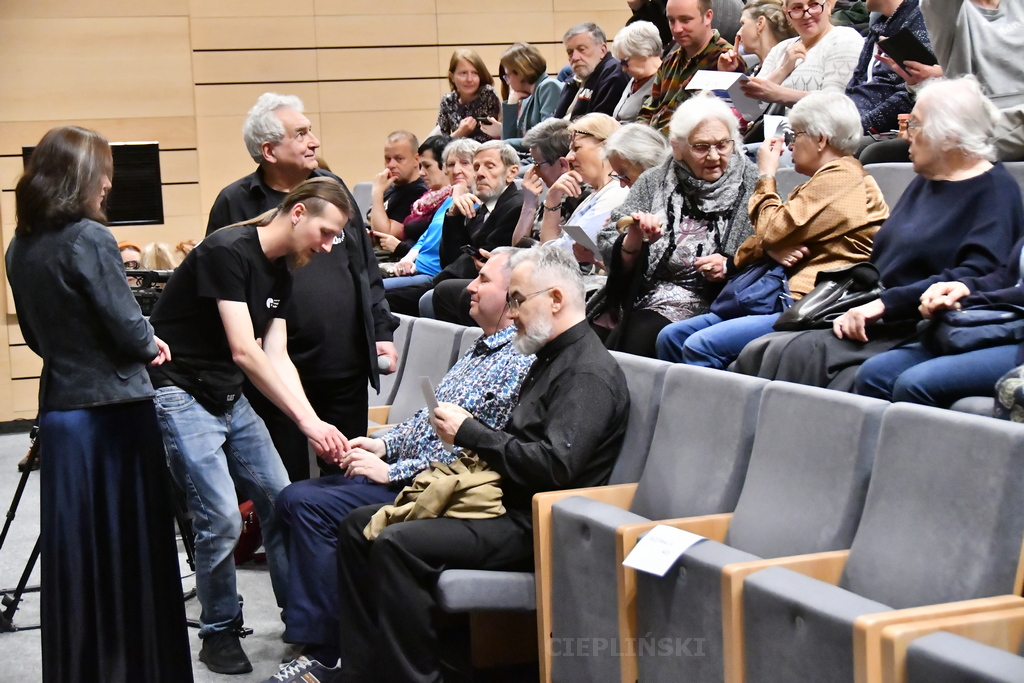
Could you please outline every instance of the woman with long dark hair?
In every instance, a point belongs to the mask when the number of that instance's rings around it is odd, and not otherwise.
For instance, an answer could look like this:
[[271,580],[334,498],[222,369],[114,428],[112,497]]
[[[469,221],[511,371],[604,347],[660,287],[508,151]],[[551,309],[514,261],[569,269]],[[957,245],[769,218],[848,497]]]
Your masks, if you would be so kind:
[[164,453],[152,399],[154,393],[145,364],[160,364],[170,357],[168,346],[155,337],[131,293],[115,238],[105,226],[104,202],[111,185],[112,161],[109,143],[95,132],[73,126],[51,129],[38,144],[15,191],[17,228],[5,259],[21,329],[29,347],[43,359],[40,387],[41,491],[42,651],[44,683],[75,681],[179,683],[193,681]]

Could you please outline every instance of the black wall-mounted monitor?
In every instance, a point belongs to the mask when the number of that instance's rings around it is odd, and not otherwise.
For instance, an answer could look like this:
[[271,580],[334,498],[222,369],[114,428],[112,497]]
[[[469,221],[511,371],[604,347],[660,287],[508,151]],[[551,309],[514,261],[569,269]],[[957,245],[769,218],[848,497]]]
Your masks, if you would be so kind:
[[[133,142],[129,143],[111,143],[114,171],[111,190],[107,198],[107,216],[110,225],[133,225],[162,224],[164,219],[159,152],[159,144],[154,142]],[[33,147],[23,147],[23,161],[26,166],[33,151]]]

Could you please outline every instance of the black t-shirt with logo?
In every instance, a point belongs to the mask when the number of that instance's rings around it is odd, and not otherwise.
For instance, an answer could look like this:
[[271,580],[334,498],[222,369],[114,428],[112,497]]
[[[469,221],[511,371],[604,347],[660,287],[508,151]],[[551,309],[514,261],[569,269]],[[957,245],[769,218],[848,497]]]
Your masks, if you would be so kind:
[[173,359],[160,366],[149,368],[155,386],[178,386],[191,394],[211,411],[217,412],[237,400],[245,376],[233,361],[229,343],[217,306],[217,300],[246,302],[252,322],[255,336],[261,338],[274,318],[285,318],[292,282],[284,257],[271,262],[262,251],[256,226],[248,225],[217,230],[191,251],[169,280],[150,317],[156,335],[169,345]]

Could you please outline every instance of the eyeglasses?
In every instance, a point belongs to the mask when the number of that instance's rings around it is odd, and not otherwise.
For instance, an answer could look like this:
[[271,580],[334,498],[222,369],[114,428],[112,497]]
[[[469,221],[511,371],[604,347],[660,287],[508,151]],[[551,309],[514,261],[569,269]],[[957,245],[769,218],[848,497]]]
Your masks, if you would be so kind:
[[605,137],[588,131],[582,130],[573,130],[571,137],[571,141],[575,141],[578,136],[588,136],[594,138],[599,141],[604,141],[607,139]]
[[550,291],[554,288],[554,286],[525,295],[517,295],[514,297],[508,293],[506,295],[506,304],[509,310],[513,312],[518,311],[521,305],[531,298]]
[[794,20],[798,20],[806,16],[818,16],[822,13],[824,6],[823,4],[815,3],[809,3],[804,9],[796,8],[798,9],[787,10],[787,13],[790,18]]
[[628,176],[613,172],[609,174],[611,180],[620,182],[622,185],[629,186],[632,182]]
[[713,148],[720,156],[724,156],[732,150],[734,142],[731,138],[713,143],[688,143],[694,155],[698,157],[703,157],[708,155]]
[[131,260],[127,261],[124,261],[124,266],[126,270],[136,270],[140,269],[140,262],[136,260]]
[[920,131],[923,127],[923,123],[921,121],[913,119],[907,119],[906,125],[907,133],[912,136],[916,136]]
[[802,135],[808,135],[807,131],[800,131],[786,130],[784,133],[784,141],[785,145],[789,146],[795,144],[797,138]]

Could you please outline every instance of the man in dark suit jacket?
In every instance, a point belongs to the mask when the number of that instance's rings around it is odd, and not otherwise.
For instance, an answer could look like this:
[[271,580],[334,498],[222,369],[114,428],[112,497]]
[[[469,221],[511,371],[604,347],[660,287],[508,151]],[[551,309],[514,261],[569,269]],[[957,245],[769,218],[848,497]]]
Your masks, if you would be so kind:
[[500,246],[509,246],[522,209],[522,196],[514,181],[518,171],[519,156],[513,148],[503,141],[492,141],[483,144],[474,155],[475,191],[455,197],[445,217],[440,248],[441,271],[430,283],[390,290],[385,294],[393,312],[418,316],[421,297],[443,281],[454,279],[475,279],[478,268],[474,263],[474,256],[462,250],[467,245],[474,253],[481,249],[487,251]]
[[597,112],[612,115],[629,80],[629,76],[622,71],[620,63],[608,52],[607,39],[603,30],[594,23],[587,22],[571,27],[562,38],[574,76],[563,89],[553,117],[575,119],[589,113]]

